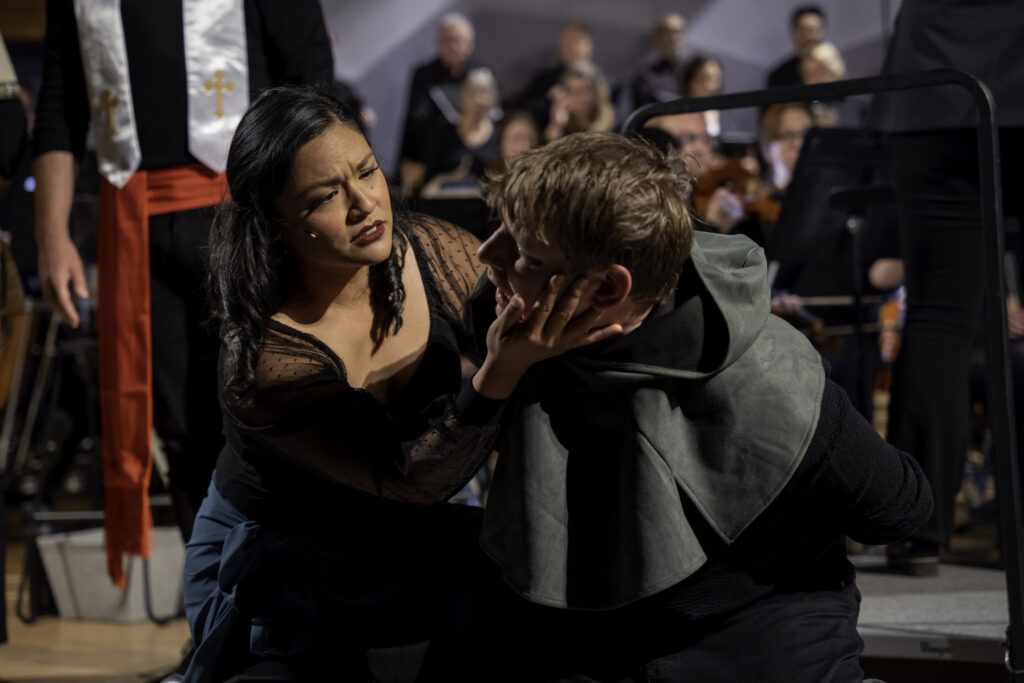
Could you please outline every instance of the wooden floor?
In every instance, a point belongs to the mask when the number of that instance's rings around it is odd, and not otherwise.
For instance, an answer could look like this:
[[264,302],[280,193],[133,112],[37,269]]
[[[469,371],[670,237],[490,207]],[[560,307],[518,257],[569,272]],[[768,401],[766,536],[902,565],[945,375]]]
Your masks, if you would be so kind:
[[188,628],[184,619],[177,619],[161,627],[153,623],[121,624],[67,620],[54,616],[41,617],[31,624],[25,624],[14,615],[23,557],[23,548],[15,544],[8,551],[5,582],[7,607],[8,644],[0,645],[0,680],[4,683],[131,683],[148,681],[173,669],[181,657],[181,651],[188,639]]

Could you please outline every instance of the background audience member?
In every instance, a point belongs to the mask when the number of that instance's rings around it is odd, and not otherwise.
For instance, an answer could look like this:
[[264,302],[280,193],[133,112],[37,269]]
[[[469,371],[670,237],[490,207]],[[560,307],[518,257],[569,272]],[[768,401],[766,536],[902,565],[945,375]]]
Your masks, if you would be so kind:
[[[740,187],[732,181],[735,176],[719,180],[714,176],[724,160],[714,154],[714,139],[708,134],[706,119],[701,112],[655,117],[647,122],[646,129],[662,130],[669,135],[672,141],[671,152],[681,156],[694,180],[694,185],[691,197],[694,212],[699,220],[695,226],[698,230],[712,229],[722,233],[730,233],[744,218],[746,212],[741,197],[748,188],[747,178],[753,178],[749,172],[742,170],[743,183]],[[663,150],[665,145],[658,138],[645,133],[643,136]]]
[[564,26],[560,33],[558,43],[558,63],[534,74],[526,87],[518,97],[513,99],[508,108],[526,110],[532,115],[542,130],[547,126],[550,112],[550,90],[560,83],[563,73],[570,65],[580,62],[591,62],[593,58],[593,42],[589,30],[582,23],[569,23]]
[[442,184],[453,183],[470,189],[477,188],[477,181],[482,178],[485,169],[495,155],[496,144],[495,125],[492,118],[495,114],[499,100],[496,81],[490,70],[482,67],[469,70],[460,91],[460,111],[458,121],[454,126],[445,119],[439,119],[430,137],[424,142],[423,161],[427,180],[422,194],[436,196],[443,193]]
[[413,72],[410,85],[400,152],[400,169],[402,196],[415,196],[425,179],[424,144],[433,133],[438,122],[443,119],[456,126],[459,119],[459,92],[467,73],[478,65],[473,58],[475,32],[472,24],[463,14],[453,12],[443,16],[438,23],[436,58],[417,67]]
[[508,111],[498,124],[497,141],[497,153],[491,168],[498,173],[504,171],[510,161],[523,152],[540,144],[540,132],[534,119],[527,111]]
[[612,103],[610,89],[604,75],[596,65],[591,62],[576,62],[565,69],[559,82],[550,92],[550,102],[548,122],[544,130],[545,141],[551,141],[572,133],[586,131],[606,132],[612,130],[616,124],[614,107]]
[[764,111],[761,120],[761,141],[770,174],[769,181],[777,191],[784,192],[788,186],[800,155],[806,133],[814,125],[813,114],[809,104],[802,102],[773,104]]
[[800,71],[800,59],[808,50],[824,40],[826,36],[826,17],[824,11],[816,5],[802,5],[792,11],[790,21],[790,35],[794,48],[794,55],[772,69],[767,78],[766,87],[778,87],[804,84],[804,80]]
[[712,168],[713,158],[713,139],[708,135],[706,121],[701,112],[661,116],[650,119],[646,125],[666,132],[674,138],[679,153],[686,164],[688,172],[699,182]]
[[836,46],[829,42],[823,41],[810,48],[800,56],[798,66],[803,82],[808,85],[828,83],[843,79],[846,74],[846,66]]
[[[696,56],[687,63],[681,75],[681,91],[683,96],[690,98],[708,97],[721,94],[724,84],[723,70],[720,62],[711,57],[701,55]],[[707,133],[713,138],[718,138],[721,133],[721,116],[718,110],[709,110],[704,112],[707,125]]]
[[631,97],[629,111],[653,102],[667,102],[680,96],[680,79],[684,49],[686,23],[684,17],[677,13],[668,13],[659,18],[652,31],[651,38],[654,56],[649,58],[632,80],[630,89]]
[[[809,85],[835,82],[846,78],[846,66],[837,48],[831,42],[821,42],[811,48],[801,57],[799,67],[804,82]],[[816,101],[810,104],[816,125],[822,127],[859,127],[864,123],[865,108],[859,98],[839,98],[828,100]]]

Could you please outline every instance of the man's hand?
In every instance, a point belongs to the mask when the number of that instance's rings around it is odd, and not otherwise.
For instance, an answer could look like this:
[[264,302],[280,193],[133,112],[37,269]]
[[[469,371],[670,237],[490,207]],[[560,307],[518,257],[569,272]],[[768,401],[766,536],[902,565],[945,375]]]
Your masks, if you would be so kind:
[[81,258],[71,238],[68,225],[74,189],[75,161],[71,153],[62,151],[51,151],[40,155],[33,163],[33,173],[38,183],[34,195],[36,213],[36,238],[39,255],[38,268],[42,291],[46,303],[72,327],[78,327],[79,319],[71,294],[81,298],[87,298],[89,294]]
[[77,328],[80,320],[71,294],[81,299],[87,299],[89,295],[82,261],[77,249],[71,240],[57,238],[51,243],[39,245],[40,249],[38,263],[39,277],[44,299],[48,305],[64,319],[72,328]]

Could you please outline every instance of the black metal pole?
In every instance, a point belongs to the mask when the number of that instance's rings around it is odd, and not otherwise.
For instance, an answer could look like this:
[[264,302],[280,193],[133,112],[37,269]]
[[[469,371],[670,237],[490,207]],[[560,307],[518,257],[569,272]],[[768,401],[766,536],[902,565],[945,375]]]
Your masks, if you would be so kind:
[[1006,291],[1003,262],[1002,201],[999,150],[994,103],[989,89],[974,76],[958,70],[937,70],[848,80],[825,84],[796,86],[650,104],[632,112],[623,126],[623,134],[628,135],[656,116],[748,107],[796,101],[824,100],[849,96],[956,84],[967,91],[975,102],[978,112],[978,152],[985,287],[986,347],[990,425],[994,440],[997,498],[1001,529],[1002,557],[1006,572],[1009,615],[1006,664],[1014,681],[1024,682],[1024,591],[1021,496],[1016,447],[1005,299]]

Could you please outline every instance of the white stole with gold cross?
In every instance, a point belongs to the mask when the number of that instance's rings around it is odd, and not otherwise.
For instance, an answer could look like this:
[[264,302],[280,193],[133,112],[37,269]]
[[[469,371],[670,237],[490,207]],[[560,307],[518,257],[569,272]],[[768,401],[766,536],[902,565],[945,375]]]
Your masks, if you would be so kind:
[[74,5],[92,123],[92,131],[101,175],[117,187],[123,187],[138,167],[142,157],[136,130],[129,78],[126,49],[119,0],[75,0]]
[[189,150],[202,164],[219,173],[225,170],[230,143],[235,130],[249,103],[249,82],[247,41],[243,0],[183,0],[184,41],[187,81]]
[[[227,153],[234,130],[248,105],[248,61],[243,0],[183,0],[183,25],[188,107],[189,152],[213,171],[222,172],[226,166]],[[121,0],[73,0],[92,119],[92,129],[101,175],[117,187],[123,187],[138,168],[142,156],[136,129],[121,11]]]

